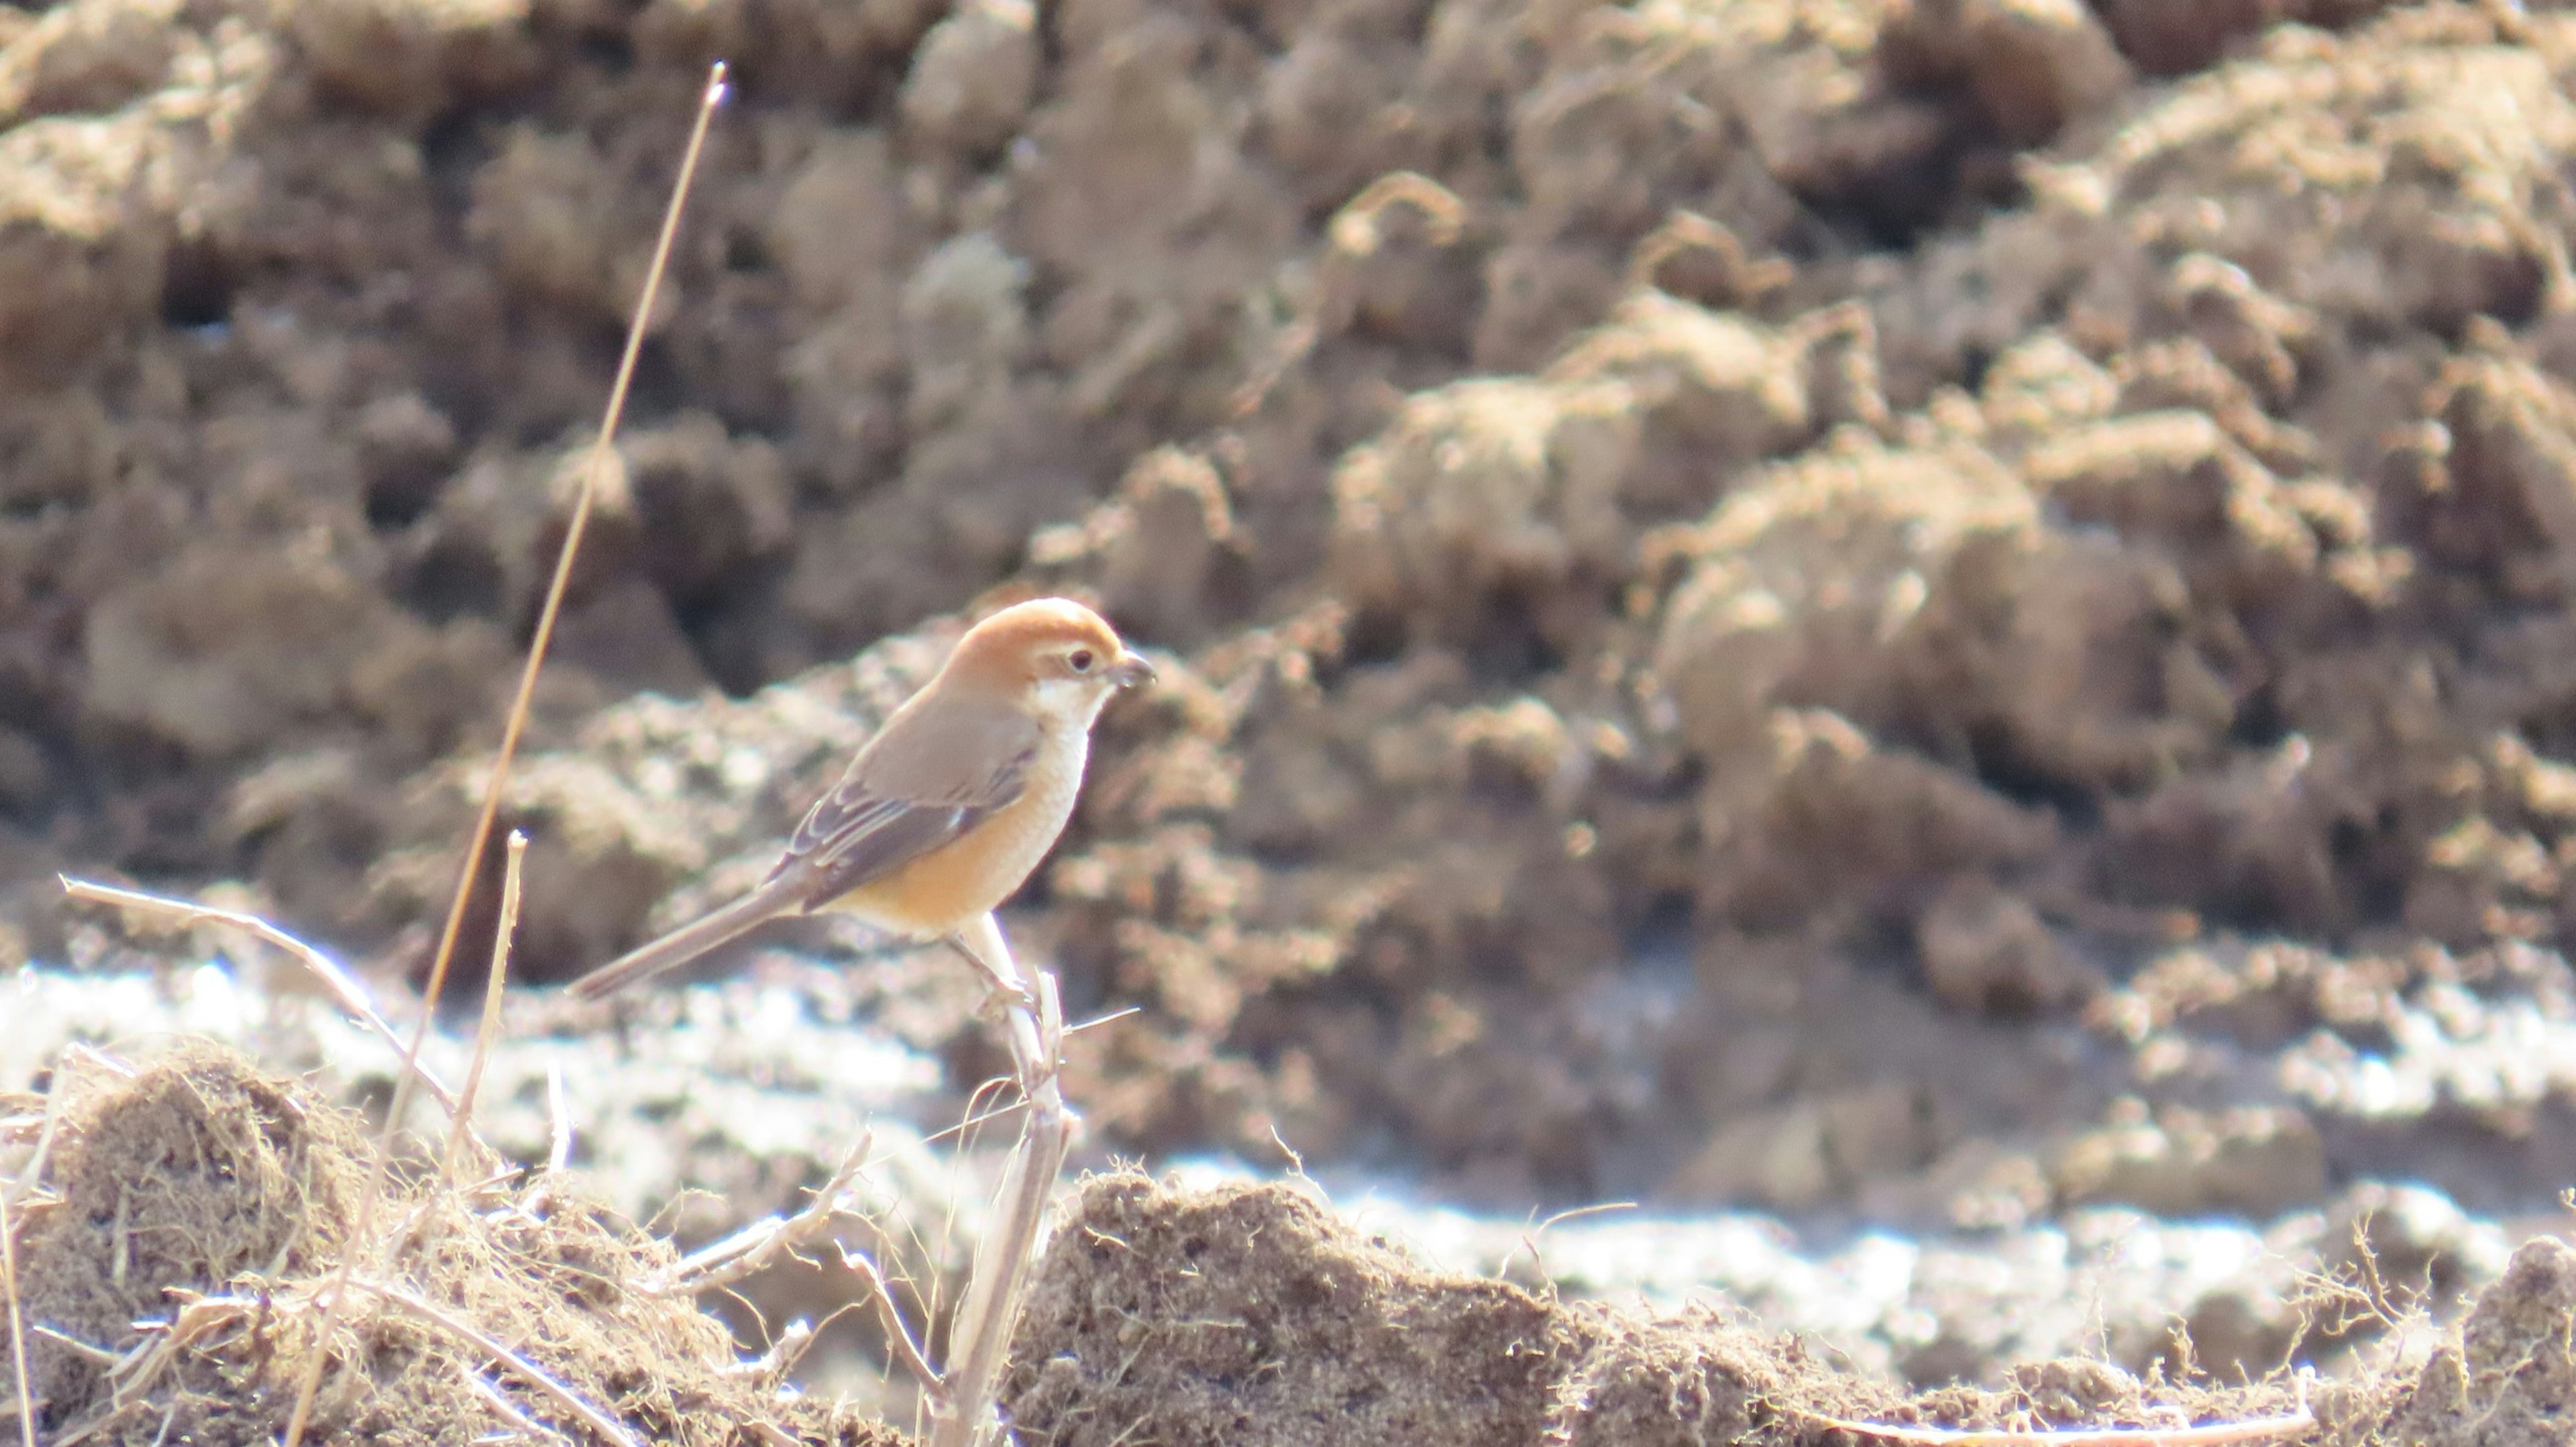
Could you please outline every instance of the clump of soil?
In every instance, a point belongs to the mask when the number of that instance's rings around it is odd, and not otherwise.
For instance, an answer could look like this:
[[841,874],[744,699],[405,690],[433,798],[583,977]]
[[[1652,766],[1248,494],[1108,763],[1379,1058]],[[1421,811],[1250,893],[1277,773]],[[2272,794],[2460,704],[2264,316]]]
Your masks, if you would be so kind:
[[330,1353],[310,1439],[447,1445],[524,1427],[508,1411],[579,1434],[568,1410],[464,1332],[506,1345],[537,1370],[649,1440],[703,1444],[792,1441],[852,1446],[901,1440],[889,1430],[780,1390],[781,1367],[737,1361],[729,1333],[688,1298],[652,1294],[646,1280],[673,1267],[677,1252],[586,1201],[577,1182],[539,1172],[456,1186],[406,1168],[394,1171],[356,1268],[353,1297],[324,1339],[317,1300],[351,1246],[375,1152],[359,1118],[223,1049],[207,1046],[176,1052],[136,1072],[95,1056],[58,1070],[47,1097],[13,1119],[16,1157],[39,1171],[14,1209],[17,1285],[42,1436],[122,1443],[265,1443],[278,1439],[313,1352]]
[[1707,1311],[1660,1320],[1493,1281],[1429,1273],[1385,1241],[1364,1239],[1298,1186],[1278,1183],[1196,1192],[1124,1173],[1091,1179],[1040,1263],[1004,1401],[1022,1441],[1065,1447],[1142,1439],[1177,1444],[1305,1444],[1323,1422],[1348,1439],[1478,1447],[1525,1442],[1843,1444],[1852,1434],[1819,1418],[2029,1431],[2082,1426],[2177,1427],[2285,1416],[2305,1400],[2317,1425],[2287,1439],[2435,1447],[2552,1441],[2576,1372],[2567,1332],[2576,1315],[2576,1249],[2548,1237],[2529,1242],[2427,1361],[2367,1364],[2348,1379],[2306,1388],[2280,1375],[2238,1386],[2132,1376],[2101,1361],[2070,1359],[2016,1366],[1999,1390],[1951,1386],[1913,1395],[1839,1369],[1804,1344]]

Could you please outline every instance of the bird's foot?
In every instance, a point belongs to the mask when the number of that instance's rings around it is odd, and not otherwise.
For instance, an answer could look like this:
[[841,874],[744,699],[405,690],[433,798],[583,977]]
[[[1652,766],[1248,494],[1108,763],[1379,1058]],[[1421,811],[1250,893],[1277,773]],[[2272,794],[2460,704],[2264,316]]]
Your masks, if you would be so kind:
[[978,1019],[987,1023],[998,1023],[1013,1009],[1023,1010],[1034,1018],[1039,1011],[1035,995],[1025,984],[1005,981],[988,976],[986,993],[977,1011]]

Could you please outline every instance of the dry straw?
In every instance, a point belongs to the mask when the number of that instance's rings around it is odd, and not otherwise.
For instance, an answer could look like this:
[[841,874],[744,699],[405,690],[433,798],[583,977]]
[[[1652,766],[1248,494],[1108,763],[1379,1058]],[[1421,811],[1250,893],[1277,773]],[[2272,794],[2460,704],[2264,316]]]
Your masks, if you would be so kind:
[[[356,1232],[323,1305],[323,1334],[327,1337],[356,1260],[355,1243],[367,1241],[395,1134],[400,1130],[412,1080],[429,1033],[515,757],[531,711],[534,693],[568,589],[573,566],[614,448],[650,316],[657,299],[708,130],[726,92],[726,64],[714,63],[688,138],[655,247],[635,307],[599,431],[588,457],[572,512],[460,868],[458,882],[424,990],[423,1005],[396,1081],[370,1183],[361,1198]],[[284,1437],[284,1447],[301,1447],[328,1354],[316,1351],[306,1367]]]
[[497,1037],[513,943],[522,901],[522,876],[528,839],[524,833],[514,829],[507,840],[502,896],[487,982],[484,1007],[466,1079],[454,1108],[443,1164],[452,1180],[472,1134],[471,1124],[475,1103],[493,1040]]

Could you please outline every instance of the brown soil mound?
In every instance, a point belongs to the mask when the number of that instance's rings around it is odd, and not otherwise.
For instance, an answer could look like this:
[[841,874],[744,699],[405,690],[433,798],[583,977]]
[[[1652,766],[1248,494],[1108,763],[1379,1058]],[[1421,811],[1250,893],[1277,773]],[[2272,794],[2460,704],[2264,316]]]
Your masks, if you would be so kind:
[[[2029,1431],[2079,1426],[2178,1427],[2280,1416],[2296,1409],[2296,1384],[2278,1378],[2234,1388],[2138,1379],[2102,1362],[2074,1359],[2016,1367],[2005,1391],[1952,1387],[1912,1396],[1849,1375],[1804,1345],[1709,1313],[1662,1321],[1532,1293],[1509,1283],[1429,1274],[1382,1241],[1362,1240],[1306,1194],[1287,1184],[1186,1192],[1131,1174],[1093,1178],[1044,1260],[1020,1334],[1006,1404],[1022,1441],[1059,1447],[1147,1440],[1178,1446],[1371,1442],[1494,1447],[1498,1444],[1848,1444],[1855,1435],[1818,1418]],[[2576,1307],[2576,1248],[2548,1239],[2531,1241],[2421,1369],[2375,1370],[2310,1392],[2317,1426],[2285,1440],[2437,1447],[2558,1441],[2576,1385],[2566,1325]]]
[[96,1062],[57,1073],[49,1101],[30,1103],[56,1125],[32,1191],[16,1205],[17,1292],[44,1441],[251,1444],[277,1440],[313,1351],[331,1353],[310,1439],[451,1445],[530,1428],[507,1413],[581,1433],[565,1408],[464,1332],[502,1345],[645,1440],[699,1444],[803,1442],[859,1446],[900,1440],[888,1430],[780,1390],[779,1369],[737,1361],[729,1333],[688,1299],[649,1294],[641,1284],[678,1260],[673,1249],[585,1202],[576,1182],[538,1172],[460,1188],[397,1173],[355,1276],[362,1288],[322,1342],[316,1299],[347,1250],[374,1153],[358,1118],[226,1051],[208,1047],[173,1055],[130,1075]]

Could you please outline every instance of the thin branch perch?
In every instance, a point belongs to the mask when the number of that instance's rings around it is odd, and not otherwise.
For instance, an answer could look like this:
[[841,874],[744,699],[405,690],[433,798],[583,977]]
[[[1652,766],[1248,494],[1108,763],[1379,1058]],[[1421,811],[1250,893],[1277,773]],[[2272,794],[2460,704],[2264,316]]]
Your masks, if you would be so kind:
[[965,1299],[952,1326],[948,1370],[931,1434],[931,1447],[972,1447],[989,1425],[1019,1301],[1047,1210],[1078,1122],[1061,1091],[1063,1023],[1055,978],[1040,970],[1031,982],[1012,958],[997,921],[988,912],[952,941],[1003,984],[1004,1025],[1029,1113],[1005,1171],[1000,1194],[1000,1212],[977,1250]]

